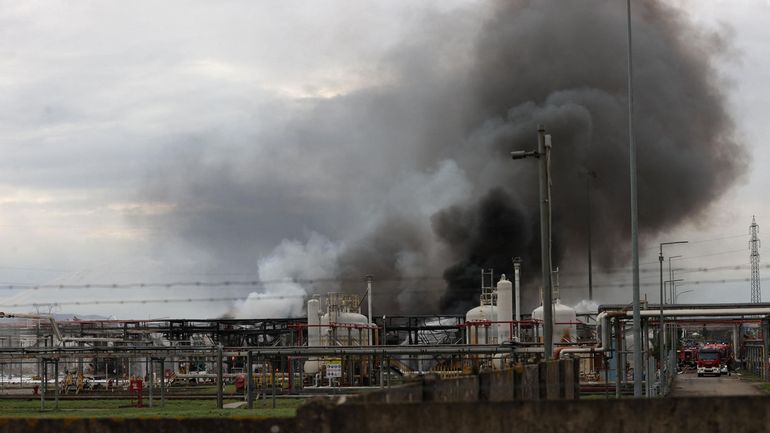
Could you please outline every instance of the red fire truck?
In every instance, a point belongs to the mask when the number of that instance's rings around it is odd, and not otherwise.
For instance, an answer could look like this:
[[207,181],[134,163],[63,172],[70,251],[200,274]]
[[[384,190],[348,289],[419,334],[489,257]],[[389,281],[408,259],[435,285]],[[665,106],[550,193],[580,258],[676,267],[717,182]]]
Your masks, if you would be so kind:
[[717,375],[728,374],[734,368],[734,357],[729,345],[724,343],[714,343],[712,344],[706,344],[701,347],[698,352],[697,370],[698,376],[702,376],[706,374],[713,374]]

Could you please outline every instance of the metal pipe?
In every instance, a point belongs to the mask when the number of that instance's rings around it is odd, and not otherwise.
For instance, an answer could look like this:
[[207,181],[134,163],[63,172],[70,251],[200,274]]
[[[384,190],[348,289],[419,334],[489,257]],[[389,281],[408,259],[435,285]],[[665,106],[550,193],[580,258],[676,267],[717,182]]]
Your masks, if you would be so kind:
[[553,316],[552,304],[553,300],[552,275],[552,266],[550,258],[551,249],[550,228],[551,217],[550,212],[551,205],[550,198],[549,159],[550,139],[546,136],[544,125],[538,125],[538,151],[540,162],[539,174],[540,178],[540,195],[540,220],[541,242],[541,268],[543,284],[543,293],[544,333],[543,337],[544,345],[544,357],[547,361],[553,357]]
[[513,258],[514,272],[514,285],[515,315],[515,319],[517,323],[517,332],[516,336],[519,341],[521,340],[521,326],[519,322],[521,321],[520,294],[520,276],[521,258],[517,257]]
[[[368,319],[370,325],[374,324],[373,320],[372,307],[372,282],[373,278],[370,274],[367,278],[367,290],[368,312]],[[368,330],[368,343],[371,347],[372,343],[372,330]]]

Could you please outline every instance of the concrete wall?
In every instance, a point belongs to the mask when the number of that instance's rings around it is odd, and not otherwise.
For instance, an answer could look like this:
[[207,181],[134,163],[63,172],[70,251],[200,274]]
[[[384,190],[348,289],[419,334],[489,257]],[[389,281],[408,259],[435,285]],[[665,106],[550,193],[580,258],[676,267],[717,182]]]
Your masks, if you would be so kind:
[[426,401],[449,402],[474,401],[494,401],[575,399],[579,398],[579,364],[570,360],[544,362],[537,365],[520,365],[512,369],[486,371],[474,376],[466,376],[442,379],[434,375],[427,375],[407,384],[380,390],[361,395],[358,401],[369,402],[409,402]]
[[383,433],[397,432],[444,433],[478,431],[486,433],[548,433],[552,432],[575,433],[618,432],[629,433],[670,432],[770,432],[770,397],[734,397],[602,400],[556,400],[501,402],[460,402],[382,403],[315,401],[300,408],[296,417],[287,419],[234,418],[202,419],[18,419],[0,418],[0,433],[34,432],[38,433],[71,432],[75,433],[126,432],[160,433],[164,432],[185,433],[201,432],[254,433]]
[[470,402],[479,400],[479,376],[467,376],[445,379],[441,379],[434,376],[426,376],[423,383],[423,401],[450,402],[456,402],[461,401]]
[[513,369],[506,370],[501,370],[481,373],[478,377],[479,381],[479,401],[514,401],[515,378],[516,376]]
[[385,403],[418,402],[423,401],[423,385],[422,381],[416,381],[414,382],[362,394],[358,397],[362,402],[373,403]]
[[352,405],[348,409],[355,417],[338,414],[332,416],[331,432],[340,433],[383,433],[397,431],[418,431],[422,433],[442,433],[480,431],[485,433],[522,432],[540,433],[563,432],[579,433],[614,432],[632,433],[665,432],[770,432],[770,397],[724,397],[716,398],[660,399],[523,401],[506,403],[434,403],[367,406]]

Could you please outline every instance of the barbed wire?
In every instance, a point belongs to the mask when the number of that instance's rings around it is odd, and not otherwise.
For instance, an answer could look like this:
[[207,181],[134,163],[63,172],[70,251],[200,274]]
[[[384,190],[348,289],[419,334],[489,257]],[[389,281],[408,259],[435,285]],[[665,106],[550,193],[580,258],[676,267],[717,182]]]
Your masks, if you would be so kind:
[[[241,296],[215,297],[205,297],[197,298],[191,297],[144,299],[120,299],[98,300],[70,301],[34,302],[12,303],[0,303],[0,308],[43,307],[110,305],[170,304],[187,303],[205,303],[271,301],[280,300],[305,299],[310,296],[307,294],[288,294],[284,295],[274,294],[251,294],[246,297]],[[743,282],[749,282],[750,278],[721,279],[690,281],[681,286],[723,284]],[[593,288],[624,288],[633,286],[631,282],[608,284],[595,284]],[[444,294],[446,290],[426,289],[409,289],[405,292],[412,294],[423,294],[427,293]],[[460,292],[478,292],[480,287],[453,289]],[[649,287],[658,288],[658,284],[648,283],[650,284],[640,284],[640,287]],[[585,286],[566,286],[562,285],[560,289],[571,288],[578,288],[585,289]],[[761,281],[770,281],[770,278],[762,278]]]
[[[41,284],[0,282],[0,290],[66,290],[111,289],[119,290],[132,289],[173,289],[182,288],[186,289],[197,288],[205,289],[224,288],[264,288],[271,285],[292,284],[307,286],[322,284],[330,284],[361,283],[365,282],[365,277],[319,277],[317,278],[296,278],[261,280],[192,281],[154,282],[112,283],[54,284]],[[708,267],[676,268],[677,275],[697,273],[706,273],[722,271],[737,271],[750,269],[749,265],[742,264],[740,265],[727,265]],[[411,283],[415,284],[446,280],[444,276],[424,276],[406,276],[375,279],[375,283]],[[659,275],[659,268],[650,268],[648,269],[640,269],[640,273]],[[626,282],[619,282],[615,283],[594,284],[595,287],[618,285],[622,287]],[[742,281],[744,280],[715,279],[716,282],[735,281]],[[561,288],[579,287],[583,285],[562,285]],[[596,276],[607,275],[611,273],[595,272]],[[567,273],[560,272],[560,277],[571,276]],[[770,270],[770,264],[766,264],[761,267]]]

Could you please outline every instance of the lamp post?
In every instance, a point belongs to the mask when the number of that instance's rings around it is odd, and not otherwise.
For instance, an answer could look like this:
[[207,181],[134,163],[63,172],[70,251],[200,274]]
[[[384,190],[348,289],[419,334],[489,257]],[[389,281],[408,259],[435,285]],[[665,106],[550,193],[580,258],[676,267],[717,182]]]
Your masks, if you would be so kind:
[[[669,281],[674,281],[674,269],[672,269],[672,265],[671,263],[673,259],[677,259],[683,257],[682,255],[678,255],[674,256],[670,256],[668,259]],[[673,304],[673,286],[669,286],[669,298]]]
[[551,254],[551,219],[550,166],[551,136],[545,134],[545,129],[543,125],[538,125],[538,146],[536,150],[530,151],[514,151],[510,153],[513,160],[535,157],[539,159],[539,182],[541,250],[541,264],[544,296],[543,296],[544,330],[544,356],[546,360],[551,359],[553,352],[553,313],[552,309],[553,293],[551,273],[552,273]]
[[659,360],[661,367],[661,384],[662,392],[665,396],[665,387],[663,384],[667,383],[662,366],[664,365],[665,343],[665,338],[664,307],[664,303],[663,270],[663,246],[668,245],[681,244],[688,243],[688,241],[676,241],[672,242],[664,242],[659,244],[660,287],[660,297],[659,302],[660,314],[659,321],[660,325],[659,334]]
[[[638,197],[637,162],[637,150],[634,133],[634,99],[632,37],[631,0],[627,0],[627,76],[628,110],[629,171],[630,195],[631,256],[632,264],[632,281],[633,289],[632,293],[633,309],[633,331],[634,341],[643,342],[641,324],[640,299],[639,238],[638,221]],[[642,344],[637,344],[634,353],[634,364],[635,368],[634,381],[634,397],[642,397],[642,376],[638,373],[642,364]]]
[[674,304],[677,304],[678,302],[678,297],[686,293],[693,292],[696,290],[692,289],[687,289],[689,290],[685,290],[677,294],[675,298],[674,299]]
[[666,303],[674,304],[673,290],[673,286],[675,283],[682,282],[685,280],[683,279],[676,279],[674,280],[668,280],[664,281],[664,288],[668,287],[667,291],[668,295]]

